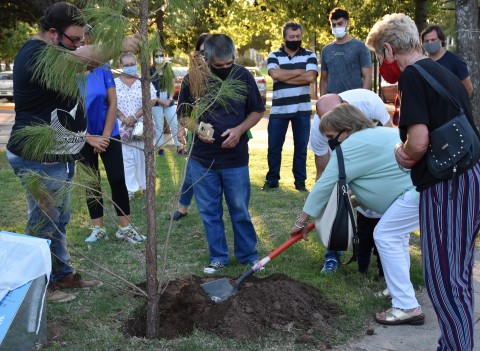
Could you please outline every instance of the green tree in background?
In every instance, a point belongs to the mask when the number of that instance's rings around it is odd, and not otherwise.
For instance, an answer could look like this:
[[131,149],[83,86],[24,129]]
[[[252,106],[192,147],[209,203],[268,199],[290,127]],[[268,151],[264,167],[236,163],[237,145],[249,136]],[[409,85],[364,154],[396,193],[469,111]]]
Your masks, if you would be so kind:
[[20,22],[16,24],[16,28],[0,28],[0,38],[5,38],[5,40],[0,40],[0,60],[4,60],[6,65],[6,70],[10,70],[9,64],[13,62],[15,56],[20,47],[35,31],[30,25],[24,22]]

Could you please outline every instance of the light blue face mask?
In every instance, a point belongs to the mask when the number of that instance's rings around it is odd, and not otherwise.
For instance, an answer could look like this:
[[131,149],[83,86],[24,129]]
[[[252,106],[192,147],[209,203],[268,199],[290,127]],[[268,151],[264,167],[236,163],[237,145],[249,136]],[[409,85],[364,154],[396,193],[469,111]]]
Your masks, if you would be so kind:
[[130,75],[136,75],[137,71],[137,66],[135,65],[133,66],[126,66],[122,68],[123,72],[124,73]]
[[439,41],[435,41],[433,42],[423,43],[423,47],[428,54],[433,55],[437,53],[440,50],[441,46],[441,42]]

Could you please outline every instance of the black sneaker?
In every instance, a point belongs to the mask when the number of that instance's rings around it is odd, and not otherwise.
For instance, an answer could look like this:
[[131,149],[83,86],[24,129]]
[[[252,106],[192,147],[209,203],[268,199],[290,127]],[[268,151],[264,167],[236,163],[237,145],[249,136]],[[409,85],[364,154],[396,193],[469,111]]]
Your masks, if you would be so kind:
[[220,262],[213,262],[208,265],[208,266],[204,268],[204,273],[208,274],[212,274],[225,267],[225,265]]
[[295,183],[295,189],[301,192],[306,192],[308,191],[307,188],[306,188],[304,183]]
[[277,183],[278,184],[274,184],[267,182],[265,182],[265,183],[261,189],[262,190],[267,191],[271,189],[274,189],[279,188],[279,184]]

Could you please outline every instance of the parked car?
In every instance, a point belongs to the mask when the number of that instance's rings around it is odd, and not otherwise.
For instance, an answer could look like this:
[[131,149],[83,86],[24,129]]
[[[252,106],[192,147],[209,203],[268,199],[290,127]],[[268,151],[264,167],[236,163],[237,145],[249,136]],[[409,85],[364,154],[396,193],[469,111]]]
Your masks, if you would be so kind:
[[264,104],[266,104],[267,95],[267,91],[266,80],[263,74],[258,67],[246,67],[254,77],[258,88],[262,97]]
[[0,98],[4,98],[3,97],[8,99],[8,101],[13,101],[13,72],[11,71],[6,71],[4,72],[0,72]]
[[181,85],[185,75],[188,73],[188,67],[174,67],[176,66],[172,67],[172,70],[174,74],[174,88],[175,90],[174,95],[174,99],[178,99],[178,96],[180,91]]

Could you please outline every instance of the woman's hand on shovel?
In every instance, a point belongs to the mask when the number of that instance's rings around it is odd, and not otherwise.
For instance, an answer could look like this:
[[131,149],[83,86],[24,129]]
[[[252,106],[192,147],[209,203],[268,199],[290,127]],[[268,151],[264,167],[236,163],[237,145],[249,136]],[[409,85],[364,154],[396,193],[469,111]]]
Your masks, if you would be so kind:
[[290,234],[292,236],[300,232],[301,232],[305,241],[308,241],[307,233],[308,235],[307,229],[308,225],[308,221],[311,217],[309,215],[302,211],[302,213],[298,216],[294,226],[291,231]]

